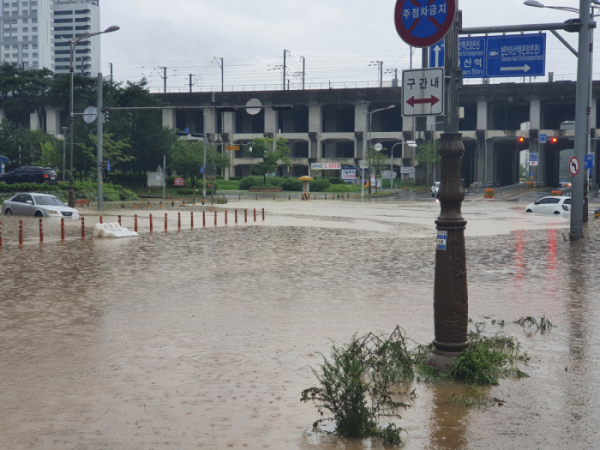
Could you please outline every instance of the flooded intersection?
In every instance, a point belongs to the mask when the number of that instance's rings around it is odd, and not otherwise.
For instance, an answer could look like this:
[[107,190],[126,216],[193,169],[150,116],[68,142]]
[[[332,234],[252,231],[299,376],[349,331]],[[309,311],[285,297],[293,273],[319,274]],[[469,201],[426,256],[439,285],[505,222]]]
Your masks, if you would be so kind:
[[[0,448],[37,449],[121,448],[126,449],[199,448],[351,449],[382,448],[376,441],[346,441],[311,430],[317,411],[299,401],[301,391],[315,383],[310,367],[320,364],[319,352],[328,354],[332,342],[346,343],[354,333],[389,332],[399,324],[414,341],[427,344],[433,337],[433,283],[435,248],[434,220],[440,210],[434,203],[267,203],[245,207],[267,207],[266,223],[148,234],[129,241],[77,240],[3,248],[0,257],[0,381]],[[510,323],[502,329],[489,324],[487,331],[501,331],[519,338],[532,360],[524,369],[531,378],[504,381],[489,390],[507,401],[503,406],[469,410],[445,402],[463,385],[412,383],[418,395],[413,407],[401,413],[406,448],[594,448],[598,441],[600,379],[597,375],[600,247],[598,221],[589,223],[588,239],[573,244],[563,239],[569,222],[560,219],[527,216],[512,204],[466,204],[470,318],[479,322],[488,316],[511,321],[522,316],[548,317],[557,327],[543,335]]]

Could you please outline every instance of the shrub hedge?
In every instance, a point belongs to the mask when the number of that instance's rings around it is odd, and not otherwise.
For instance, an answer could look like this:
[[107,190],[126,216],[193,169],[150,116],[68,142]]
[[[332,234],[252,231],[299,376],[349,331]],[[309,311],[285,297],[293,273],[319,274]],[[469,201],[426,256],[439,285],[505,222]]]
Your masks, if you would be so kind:
[[[63,200],[67,200],[69,188],[69,183],[61,183],[57,185],[26,183],[8,185],[4,183],[0,183],[0,193],[34,192],[54,194]],[[125,201],[138,200],[138,196],[132,192],[119,185],[104,184],[103,189],[104,201]],[[97,184],[90,182],[75,182],[74,187],[75,199],[88,199],[93,201],[97,199]]]

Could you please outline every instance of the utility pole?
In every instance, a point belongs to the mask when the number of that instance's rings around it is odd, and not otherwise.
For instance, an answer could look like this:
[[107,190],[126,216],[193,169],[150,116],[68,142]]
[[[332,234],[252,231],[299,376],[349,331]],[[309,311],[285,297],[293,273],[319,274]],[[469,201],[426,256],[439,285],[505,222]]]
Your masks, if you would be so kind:
[[306,89],[305,88],[305,79],[306,75],[305,64],[305,57],[303,56],[301,56],[302,62],[302,90]]
[[109,63],[110,71],[110,79],[112,85],[113,82],[113,63]]
[[590,111],[588,109],[589,94],[588,96],[589,84],[590,64],[592,49],[590,38],[590,0],[580,0],[579,10],[582,27],[579,32],[578,63],[578,71],[576,87],[575,143],[575,156],[579,159],[580,167],[579,172],[572,180],[572,199],[570,235],[570,240],[578,240],[583,238],[584,187],[584,180],[587,176],[586,171],[583,167],[587,147],[589,139],[586,133],[588,127]]
[[160,67],[158,68],[163,70],[163,76],[162,74],[161,76],[159,72],[160,77],[164,80],[164,93],[167,93],[167,67]]
[[206,152],[207,144],[206,121],[206,109],[205,107],[202,111],[203,115],[203,175],[202,173],[203,179],[203,199],[207,198],[206,197]]
[[97,105],[98,115],[96,119],[97,121],[97,209],[102,211],[103,203],[103,181],[102,177],[103,161],[103,125],[104,115],[102,111],[103,103],[103,80],[102,73],[97,73]]
[[63,154],[62,175],[62,181],[65,182],[66,180],[65,166],[66,156],[66,135],[68,128],[66,127],[62,127],[61,129],[63,133]]
[[379,61],[379,65],[380,79],[380,87],[383,87],[383,62],[381,61]]
[[287,63],[287,55],[290,54],[291,56],[291,52],[287,50],[284,49],[283,58],[283,90],[287,89],[286,88],[286,81]]
[[[163,201],[165,200],[166,192],[166,155],[164,155],[163,158]],[[194,195],[195,197],[195,192]]]
[[225,59],[221,58],[214,57],[214,59],[221,70],[221,76],[222,92],[224,92],[224,60]]
[[193,74],[189,74],[189,92],[192,93],[192,80]]

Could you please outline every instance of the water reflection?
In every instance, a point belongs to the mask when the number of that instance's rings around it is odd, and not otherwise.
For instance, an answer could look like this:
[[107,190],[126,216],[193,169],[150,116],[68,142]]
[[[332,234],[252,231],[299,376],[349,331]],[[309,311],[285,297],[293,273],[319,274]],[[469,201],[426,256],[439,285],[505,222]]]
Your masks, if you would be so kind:
[[[354,230],[292,227],[233,227],[148,235],[129,241],[71,241],[3,248],[0,254],[0,379],[5,387],[0,404],[0,448],[170,448],[208,448],[349,449],[386,448],[370,441],[346,441],[310,430],[317,411],[299,402],[299,391],[315,383],[309,367],[320,364],[318,352],[328,353],[332,341],[346,343],[355,332],[390,332],[399,323],[416,342],[428,342],[432,337],[433,241],[407,235]],[[524,315],[547,316],[558,326],[544,335],[509,324],[502,331],[518,336],[533,359],[525,369],[532,378],[504,381],[490,392],[507,399],[506,407],[471,411],[444,402],[458,389],[451,383],[439,386],[418,383],[415,405],[401,414],[407,449],[436,448],[536,448],[593,447],[599,416],[598,394],[600,386],[594,363],[600,356],[596,323],[599,289],[600,242],[593,239],[574,244],[563,240],[560,231],[535,230],[499,236],[468,239],[470,310],[476,320],[490,314],[509,322]],[[599,225],[594,221],[587,231],[594,237]]]

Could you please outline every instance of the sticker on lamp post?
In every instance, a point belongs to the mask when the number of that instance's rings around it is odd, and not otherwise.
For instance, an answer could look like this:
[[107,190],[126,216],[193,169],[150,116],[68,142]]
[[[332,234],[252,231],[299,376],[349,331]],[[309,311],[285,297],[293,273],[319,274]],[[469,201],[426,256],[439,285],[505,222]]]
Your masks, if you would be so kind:
[[437,234],[437,249],[445,251],[447,248],[447,240],[448,232],[446,231],[438,231]]

